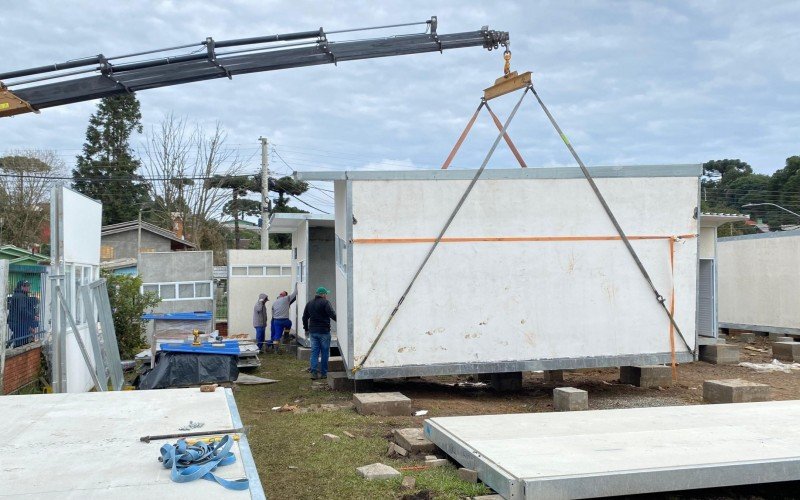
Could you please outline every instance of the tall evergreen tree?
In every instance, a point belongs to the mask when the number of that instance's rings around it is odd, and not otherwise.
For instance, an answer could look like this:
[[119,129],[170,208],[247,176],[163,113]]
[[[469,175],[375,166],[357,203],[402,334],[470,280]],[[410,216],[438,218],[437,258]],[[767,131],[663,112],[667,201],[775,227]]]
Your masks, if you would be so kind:
[[80,192],[103,203],[103,225],[133,220],[137,218],[140,205],[147,200],[147,193],[143,178],[136,173],[140,166],[139,160],[133,157],[129,142],[132,132],[142,132],[140,105],[136,97],[130,93],[104,98],[98,103],[97,111],[91,116],[86,133],[86,140],[83,147],[83,154],[77,157],[77,166],[73,171],[74,187]]

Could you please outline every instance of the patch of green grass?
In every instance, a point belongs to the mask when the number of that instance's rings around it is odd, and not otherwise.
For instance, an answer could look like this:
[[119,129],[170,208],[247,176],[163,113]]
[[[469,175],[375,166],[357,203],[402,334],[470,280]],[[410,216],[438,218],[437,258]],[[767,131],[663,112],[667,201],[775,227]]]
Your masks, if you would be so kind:
[[[387,458],[387,436],[393,428],[418,426],[411,417],[360,416],[347,405],[353,396],[349,393],[312,389],[310,377],[304,370],[307,364],[287,355],[262,357],[262,366],[255,375],[281,380],[273,385],[241,386],[234,396],[244,423],[249,429],[248,438],[264,490],[270,499],[352,499],[399,498],[406,492],[400,492],[400,480],[368,481],[357,475],[356,468],[379,461],[396,468],[423,464],[409,460]],[[417,471],[400,471],[417,479],[416,491],[429,490],[435,498],[454,499],[490,493],[485,485],[467,483],[458,478],[455,466]],[[297,405],[304,408],[321,404],[337,404],[345,408],[331,411],[313,410],[305,413],[271,411],[272,406]],[[340,440],[330,441],[323,438],[325,432],[341,436]],[[355,439],[345,437],[343,430],[356,435]]]

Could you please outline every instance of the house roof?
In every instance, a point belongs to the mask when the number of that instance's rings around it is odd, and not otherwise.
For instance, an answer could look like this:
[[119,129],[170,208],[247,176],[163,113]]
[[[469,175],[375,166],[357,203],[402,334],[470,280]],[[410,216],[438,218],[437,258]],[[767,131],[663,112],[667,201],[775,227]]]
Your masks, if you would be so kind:
[[137,267],[137,258],[121,258],[119,259],[105,261],[100,263],[100,268],[105,269],[112,270],[128,268]]
[[[191,248],[198,248],[195,244],[183,239],[179,238],[175,233],[143,221],[141,224],[141,230],[149,232],[158,235]],[[103,226],[101,229],[101,236],[104,236],[138,230],[139,224],[137,220],[109,225]]]
[[712,213],[701,213],[700,220],[700,227],[711,227],[715,228],[727,223],[738,222],[744,222],[750,219],[747,215],[740,214]]
[[5,260],[9,260],[13,264],[27,261],[31,261],[36,263],[49,261],[51,259],[47,256],[32,252],[26,250],[9,244],[0,246],[0,255],[3,255]]
[[310,226],[315,227],[334,227],[334,215],[324,214],[292,213],[273,213],[270,219],[269,231],[273,233],[292,233],[298,228],[303,221],[308,221]]

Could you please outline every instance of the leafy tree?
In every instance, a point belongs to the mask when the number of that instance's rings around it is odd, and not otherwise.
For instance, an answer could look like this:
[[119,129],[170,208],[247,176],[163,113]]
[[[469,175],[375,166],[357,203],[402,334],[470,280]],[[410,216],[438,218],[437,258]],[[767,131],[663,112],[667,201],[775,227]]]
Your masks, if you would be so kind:
[[64,168],[63,162],[51,151],[20,151],[4,157],[0,157],[0,197],[0,243],[14,245],[28,250],[44,243],[42,233],[49,219],[49,208],[50,182],[46,177],[61,174]]
[[82,154],[77,157],[77,165],[73,172],[74,187],[80,192],[103,203],[103,224],[112,224],[136,219],[140,205],[147,199],[147,189],[141,176],[136,173],[141,163],[133,156],[129,142],[132,133],[142,131],[140,105],[135,96],[131,94],[123,94],[101,99],[94,114],[90,118]]
[[141,349],[147,345],[144,337],[146,329],[146,322],[140,318],[144,312],[161,302],[156,293],[150,292],[140,293],[142,280],[139,276],[116,275],[104,270],[102,274],[107,281],[109,300],[113,314],[113,320],[121,359],[132,359]]
[[216,176],[207,182],[211,184],[223,189],[229,189],[231,192],[232,199],[224,205],[222,210],[223,214],[234,217],[234,234],[235,248],[240,249],[240,237],[239,221],[246,215],[255,215],[261,212],[260,204],[256,201],[245,198],[249,192],[254,191],[257,187],[252,176]]

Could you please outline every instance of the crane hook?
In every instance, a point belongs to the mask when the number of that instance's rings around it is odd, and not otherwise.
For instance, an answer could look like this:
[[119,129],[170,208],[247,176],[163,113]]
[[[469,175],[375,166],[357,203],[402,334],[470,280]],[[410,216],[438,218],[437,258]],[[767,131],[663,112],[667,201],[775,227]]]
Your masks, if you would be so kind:
[[503,56],[505,61],[504,66],[504,74],[506,77],[511,73],[510,64],[512,54],[510,50],[510,42],[506,42],[504,45],[505,48]]

